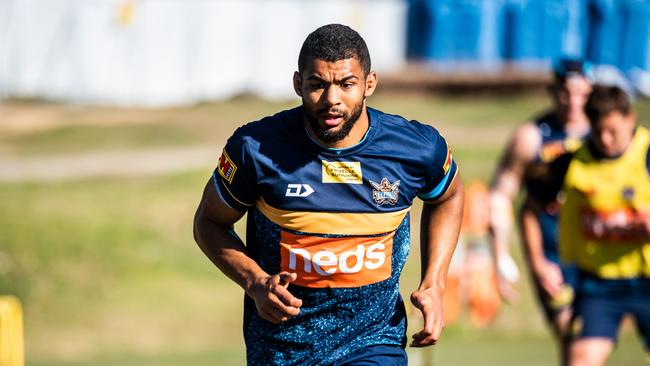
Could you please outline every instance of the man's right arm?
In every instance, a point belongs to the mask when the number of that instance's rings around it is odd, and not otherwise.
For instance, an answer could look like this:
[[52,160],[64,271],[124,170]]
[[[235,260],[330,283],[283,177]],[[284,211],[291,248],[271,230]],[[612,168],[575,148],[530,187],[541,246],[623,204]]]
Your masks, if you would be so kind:
[[197,243],[206,256],[226,275],[241,287],[255,302],[259,315],[270,322],[278,323],[298,314],[302,301],[291,294],[287,288],[288,284],[296,279],[296,274],[285,272],[269,276],[248,254],[244,244],[234,231],[234,223],[241,219],[244,213],[233,209],[221,200],[211,179],[206,184],[201,201],[196,212],[194,222],[194,236]]
[[517,129],[508,143],[492,180],[490,192],[490,223],[491,243],[494,254],[500,281],[500,288],[502,295],[506,300],[511,301],[517,297],[512,284],[518,280],[519,272],[510,254],[509,242],[513,227],[513,204],[519,192],[526,169],[533,160],[541,143],[541,137],[537,128],[533,123],[527,123]]

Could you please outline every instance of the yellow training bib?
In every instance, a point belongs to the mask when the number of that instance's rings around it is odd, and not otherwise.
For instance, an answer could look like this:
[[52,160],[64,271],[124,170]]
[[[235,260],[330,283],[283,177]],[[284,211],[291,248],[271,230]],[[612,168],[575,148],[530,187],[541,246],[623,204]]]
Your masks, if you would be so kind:
[[599,160],[593,157],[586,144],[579,149],[571,161],[564,182],[564,189],[566,200],[559,215],[560,255],[563,260],[575,264],[581,269],[603,278],[612,279],[639,277],[650,277],[650,237],[645,225],[650,225],[650,179],[646,165],[646,157],[650,143],[650,132],[642,127],[638,127],[627,151],[620,158]]

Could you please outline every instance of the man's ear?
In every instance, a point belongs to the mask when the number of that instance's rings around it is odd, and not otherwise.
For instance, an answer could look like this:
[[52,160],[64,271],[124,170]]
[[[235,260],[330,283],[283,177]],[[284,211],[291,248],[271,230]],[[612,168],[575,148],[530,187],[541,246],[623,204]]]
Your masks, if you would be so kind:
[[628,114],[624,116],[626,122],[630,125],[632,129],[635,128],[637,117],[637,115],[635,111],[633,110],[631,110]]
[[296,70],[293,75],[293,84],[294,90],[298,96],[302,97],[302,79],[300,73]]
[[374,92],[377,86],[378,80],[376,72],[372,71],[366,76],[365,89],[364,96],[367,97],[371,96]]

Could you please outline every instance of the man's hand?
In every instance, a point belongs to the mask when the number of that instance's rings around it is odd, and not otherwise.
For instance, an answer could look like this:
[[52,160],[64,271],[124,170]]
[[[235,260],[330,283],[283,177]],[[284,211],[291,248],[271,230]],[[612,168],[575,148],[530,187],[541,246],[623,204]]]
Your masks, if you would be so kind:
[[302,304],[302,300],[295,297],[289,292],[287,288],[290,283],[296,280],[297,276],[295,273],[282,272],[272,276],[268,276],[257,279],[253,284],[247,294],[254,300],[259,315],[264,319],[270,322],[277,324],[287,320],[290,318],[299,314]]
[[533,270],[536,277],[542,288],[551,298],[555,298],[561,293],[564,282],[563,276],[559,265],[545,259],[541,259],[538,263],[533,263]]
[[519,295],[516,286],[519,280],[520,274],[517,265],[512,257],[508,254],[501,254],[496,260],[496,264],[498,283],[499,292],[504,301],[511,304],[516,303],[519,297]]
[[444,325],[442,297],[442,293],[431,288],[426,290],[418,290],[413,292],[410,299],[413,305],[419,309],[422,313],[424,321],[424,329],[412,336],[413,339],[410,345],[412,347],[423,347],[435,344],[440,336]]

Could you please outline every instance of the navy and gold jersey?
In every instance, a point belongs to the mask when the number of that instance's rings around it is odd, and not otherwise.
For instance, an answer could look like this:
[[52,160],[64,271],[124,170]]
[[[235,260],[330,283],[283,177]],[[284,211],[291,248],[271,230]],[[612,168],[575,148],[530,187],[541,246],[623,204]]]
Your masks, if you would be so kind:
[[368,108],[369,130],[357,145],[343,149],[325,148],[312,139],[305,128],[302,106],[241,126],[228,141],[214,174],[215,187],[223,201],[236,210],[248,212],[246,245],[250,255],[269,275],[285,271],[297,273],[298,279],[289,286],[289,291],[304,302],[300,314],[281,324],[273,324],[259,317],[252,299],[245,298],[244,327],[248,363],[258,365],[306,365],[329,364],[358,349],[373,345],[398,345],[404,347],[406,343],[406,317],[398,280],[409,251],[409,211],[415,197],[428,201],[436,200],[446,192],[457,171],[450,149],[444,139],[433,127]]
[[557,158],[562,155],[576,150],[582,143],[581,137],[575,137],[568,135],[563,126],[553,113],[548,113],[534,121],[541,135],[541,145],[535,159],[527,168],[524,177],[524,183],[528,196],[541,205],[544,209],[536,214],[539,222],[542,236],[542,246],[545,258],[554,262],[559,262],[559,256],[557,246],[557,214],[556,191],[548,190],[548,180],[551,179],[549,169],[550,164]]
[[555,196],[550,196],[549,192],[546,188],[549,171],[548,165],[561,155],[574,151],[581,145],[583,136],[574,137],[567,134],[564,127],[553,113],[547,113],[534,122],[540,132],[541,140],[541,145],[537,154],[534,160],[527,168],[524,177],[524,184],[527,190],[527,194],[541,203],[546,204],[555,200]]

